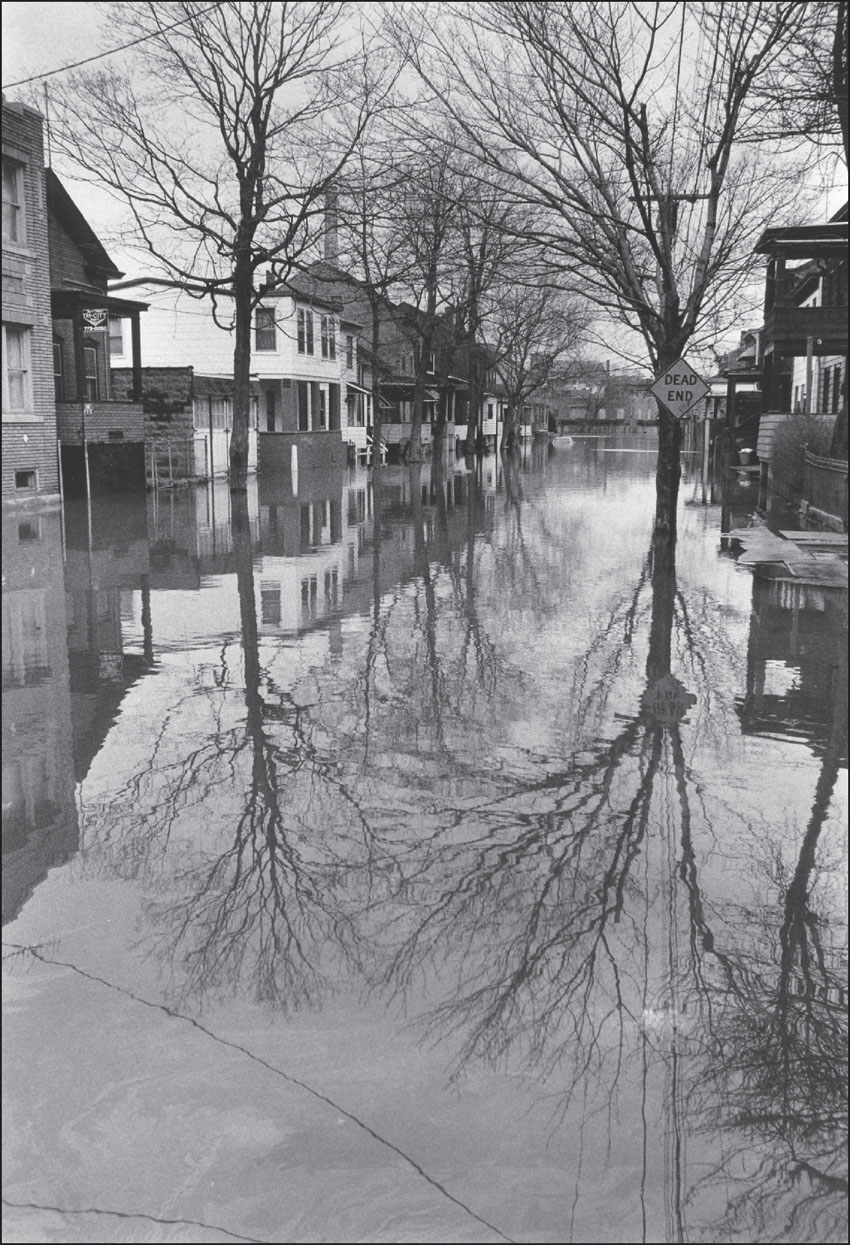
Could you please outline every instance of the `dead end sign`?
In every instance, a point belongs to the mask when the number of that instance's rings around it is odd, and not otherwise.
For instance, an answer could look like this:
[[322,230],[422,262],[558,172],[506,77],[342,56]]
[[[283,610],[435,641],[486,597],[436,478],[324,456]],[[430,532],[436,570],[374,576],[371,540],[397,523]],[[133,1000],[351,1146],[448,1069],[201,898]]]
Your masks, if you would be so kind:
[[676,419],[681,419],[694,404],[710,393],[710,387],[684,358],[680,358],[661,374],[649,389]]

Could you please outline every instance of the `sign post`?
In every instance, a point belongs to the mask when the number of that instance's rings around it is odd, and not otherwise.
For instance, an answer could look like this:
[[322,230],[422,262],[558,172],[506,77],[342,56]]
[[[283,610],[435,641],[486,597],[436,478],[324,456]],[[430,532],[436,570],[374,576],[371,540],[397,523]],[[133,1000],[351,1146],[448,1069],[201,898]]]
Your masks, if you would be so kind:
[[650,390],[675,419],[680,420],[699,401],[710,393],[710,387],[683,356],[657,377]]

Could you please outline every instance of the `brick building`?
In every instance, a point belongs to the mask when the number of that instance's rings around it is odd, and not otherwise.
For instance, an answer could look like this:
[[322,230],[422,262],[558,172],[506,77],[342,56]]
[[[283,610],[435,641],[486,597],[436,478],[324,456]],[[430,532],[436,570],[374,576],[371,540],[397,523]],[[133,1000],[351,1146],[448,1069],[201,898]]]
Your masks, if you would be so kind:
[[3,229],[2,354],[2,501],[42,499],[59,500],[59,483],[52,362],[48,236],[43,149],[43,119],[38,112],[22,104],[6,101],[2,101]]
[[[144,422],[141,401],[141,364],[139,318],[147,305],[107,294],[108,281],[122,276],[98,238],[55,174],[48,169],[45,176],[48,214],[52,321],[51,368],[65,489],[69,495],[83,495],[89,486],[93,495],[144,488]],[[114,387],[111,366],[112,354],[131,361],[132,384],[130,394],[117,394]]]

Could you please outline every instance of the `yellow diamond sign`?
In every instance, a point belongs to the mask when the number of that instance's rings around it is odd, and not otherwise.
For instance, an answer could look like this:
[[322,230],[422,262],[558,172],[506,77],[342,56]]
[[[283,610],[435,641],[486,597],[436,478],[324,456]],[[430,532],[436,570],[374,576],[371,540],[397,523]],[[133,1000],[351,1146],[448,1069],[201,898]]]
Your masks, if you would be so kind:
[[676,419],[681,419],[691,407],[710,392],[710,387],[688,363],[686,359],[680,358],[660,375],[656,379],[650,390],[654,395]]

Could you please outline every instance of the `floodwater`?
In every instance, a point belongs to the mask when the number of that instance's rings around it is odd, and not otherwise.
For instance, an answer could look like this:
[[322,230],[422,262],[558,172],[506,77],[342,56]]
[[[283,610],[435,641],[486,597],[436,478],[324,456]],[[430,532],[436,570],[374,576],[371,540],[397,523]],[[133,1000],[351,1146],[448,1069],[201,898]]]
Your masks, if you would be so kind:
[[746,523],[753,498],[742,485],[721,510],[686,468],[676,561],[651,547],[654,457],[648,437],[529,449],[521,466],[386,468],[377,487],[366,470],[252,482],[246,507],[221,487],[199,487],[9,519],[4,528],[3,665],[5,1242],[669,1242],[840,1241],[846,1239],[846,926],[847,590],[744,567],[721,545],[725,525]]

